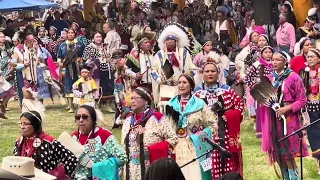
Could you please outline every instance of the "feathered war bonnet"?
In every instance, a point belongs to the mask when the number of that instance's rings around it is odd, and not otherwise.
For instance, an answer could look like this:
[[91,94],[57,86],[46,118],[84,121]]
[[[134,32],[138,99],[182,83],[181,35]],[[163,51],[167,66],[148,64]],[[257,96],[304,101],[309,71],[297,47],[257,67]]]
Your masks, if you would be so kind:
[[165,26],[163,30],[160,34],[158,40],[158,45],[160,49],[165,49],[166,45],[165,46],[165,41],[168,39],[172,39],[176,40],[177,48],[188,48],[190,45],[190,37],[186,32],[185,27],[177,23],[169,22],[167,26]]

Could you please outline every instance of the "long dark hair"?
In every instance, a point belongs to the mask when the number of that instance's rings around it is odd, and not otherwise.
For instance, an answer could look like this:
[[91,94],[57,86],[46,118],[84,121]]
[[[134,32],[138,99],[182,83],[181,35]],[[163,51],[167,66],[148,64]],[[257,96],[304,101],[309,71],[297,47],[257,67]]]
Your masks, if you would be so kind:
[[155,161],[147,170],[145,180],[185,180],[185,178],[178,165],[176,162],[169,158],[165,158]]
[[[34,129],[36,136],[36,138],[39,138],[41,133],[42,133],[42,119],[40,114],[36,111],[28,111],[30,112],[25,112],[20,116],[20,120],[23,116],[24,117],[29,120]],[[24,156],[20,153],[22,153],[22,148],[24,143],[26,139],[25,137],[22,137],[22,140],[20,144],[18,144],[17,151],[17,155],[20,156]],[[31,157],[35,160],[36,167],[40,167],[39,160],[38,162],[38,157],[40,157],[40,153],[39,152],[37,147],[36,152],[36,156]]]

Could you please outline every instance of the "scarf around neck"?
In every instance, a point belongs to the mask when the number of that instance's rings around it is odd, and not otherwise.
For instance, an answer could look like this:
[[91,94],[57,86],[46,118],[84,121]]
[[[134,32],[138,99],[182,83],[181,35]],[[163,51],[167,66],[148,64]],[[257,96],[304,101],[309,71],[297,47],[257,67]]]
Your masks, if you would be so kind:
[[187,116],[200,110],[206,105],[204,101],[194,96],[192,96],[185,107],[183,111],[182,110],[182,109],[179,96],[176,96],[170,100],[168,104],[170,106],[177,112],[179,112],[178,128],[179,127],[184,128],[188,126]]
[[263,58],[260,58],[259,61],[261,65],[266,66],[264,67],[272,68],[272,63],[267,61]]
[[275,80],[274,84],[273,84],[275,88],[278,88],[282,83],[291,73],[292,72],[294,72],[289,68],[287,68],[283,73],[279,74],[278,73],[274,71],[273,74],[273,75],[275,79]]

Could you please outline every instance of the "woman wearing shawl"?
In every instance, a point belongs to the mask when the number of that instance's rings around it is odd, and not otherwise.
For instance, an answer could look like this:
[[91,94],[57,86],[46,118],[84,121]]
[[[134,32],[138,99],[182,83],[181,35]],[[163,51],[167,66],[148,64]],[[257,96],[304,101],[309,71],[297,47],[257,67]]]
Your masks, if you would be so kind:
[[65,180],[69,178],[67,176],[71,177],[77,165],[77,159],[73,153],[67,149],[59,142],[53,137],[45,133],[42,129],[42,122],[43,120],[38,111],[28,111],[23,113],[20,117],[21,137],[19,137],[15,144],[14,155],[19,156],[32,157],[35,161],[35,166],[45,172],[55,176],[60,180]]
[[[288,135],[302,127],[302,123],[299,117],[300,110],[307,104],[307,99],[304,87],[301,78],[288,67],[290,56],[284,51],[274,53],[272,61],[273,67],[273,72],[268,76],[278,94],[279,102],[281,107],[274,112],[274,111],[270,109],[269,116],[270,117],[265,123],[263,129],[267,131],[267,133],[263,132],[262,143],[263,151],[268,153],[270,162],[272,165],[276,161],[281,169],[282,174],[285,180],[295,180],[299,179],[297,169],[297,165],[294,159],[296,157],[308,155],[308,151],[305,143],[303,143],[303,151],[300,155],[299,148],[299,137],[294,135],[281,143],[277,141],[284,136],[284,127],[286,130]],[[284,115],[286,118],[286,127],[285,127],[282,119],[279,115]]]
[[[212,178],[215,180],[217,179],[226,173],[233,171],[236,171],[243,175],[242,154],[242,149],[240,141],[240,124],[243,118],[244,107],[244,103],[242,99],[227,85],[219,82],[219,70],[217,66],[211,62],[207,62],[203,67],[203,78],[204,82],[199,86],[195,90],[194,96],[203,99],[207,103],[208,107],[212,107],[213,112],[218,114],[218,134],[213,136],[216,143],[225,148],[232,153],[232,158],[228,159],[224,156],[220,154],[217,150],[213,151],[212,164]],[[216,105],[221,104],[219,107]]]
[[193,62],[196,66],[198,69],[198,70],[194,78],[196,86],[202,81],[202,72],[200,72],[202,66],[206,63],[208,58],[208,54],[212,51],[212,41],[209,40],[204,43],[202,47],[202,51],[195,56],[193,60]]
[[79,64],[80,61],[85,47],[84,44],[76,39],[76,33],[74,30],[70,29],[69,28],[67,36],[67,40],[61,44],[58,50],[57,55],[57,61],[60,68],[65,68],[65,75],[64,80],[66,95],[69,105],[68,109],[70,113],[74,113],[73,101],[72,86],[78,79],[78,74],[80,73]]
[[48,44],[46,44],[46,47],[52,56],[54,61],[57,61],[56,53],[57,48],[55,48],[61,44],[59,43],[63,40],[58,36],[60,35],[57,35],[57,30],[54,26],[50,26],[49,31],[49,36],[50,40]]
[[[101,112],[97,111],[91,106],[86,105],[82,105],[76,113],[75,118],[75,122],[77,123],[78,129],[73,133],[72,138],[82,145],[84,148],[84,152],[79,156],[80,162],[77,168],[74,173],[74,180],[94,179],[120,180],[118,169],[123,166],[127,158],[124,150],[118,142],[112,133],[108,130],[98,126],[99,121],[103,121],[103,115]],[[81,163],[85,158],[93,162],[91,168],[90,165]]]
[[[38,94],[37,98],[43,103],[43,100],[46,98],[52,98],[51,90],[49,87],[48,82],[46,82],[46,78],[49,78],[45,76],[45,67],[47,67],[47,63],[49,58],[51,58],[51,62],[52,60],[51,54],[48,51],[48,50],[43,47],[43,44],[41,40],[37,38],[36,37],[36,41],[33,44],[37,52],[37,54],[40,60],[39,64],[37,67],[38,86]],[[51,74],[48,74],[50,77],[51,79]]]
[[[187,163],[193,159],[202,155],[212,148],[209,144],[203,141],[203,137],[212,140],[212,136],[217,133],[217,117],[210,109],[203,100],[191,95],[191,94],[195,87],[194,81],[192,77],[183,73],[178,79],[178,90],[179,94],[171,99],[166,107],[166,112],[171,118],[171,123],[179,138],[179,142],[175,149],[176,161],[179,166],[181,166]],[[212,180],[211,169],[213,167],[205,168],[205,165],[201,165],[208,161],[212,161],[211,154],[209,154],[186,166],[181,169],[184,175],[187,180]]]
[[169,158],[172,154],[172,150],[178,142],[178,138],[173,129],[169,126],[168,119],[162,114],[150,108],[152,97],[148,90],[142,87],[139,87],[135,89],[134,88],[131,99],[131,106],[133,113],[128,115],[123,124],[121,141],[125,148],[128,159],[125,168],[125,180],[139,180],[144,179],[146,171],[151,163],[160,158]]
[[[316,49],[310,49],[307,55],[308,65],[310,69],[309,76],[309,81],[307,87],[306,86],[307,90],[308,101],[307,108],[311,123],[316,120],[320,117],[320,92],[319,88],[320,72],[320,51]],[[310,127],[307,132],[308,136],[308,138],[311,148],[312,152],[312,156],[317,159],[319,166],[320,154],[320,141],[319,143],[320,134],[319,136],[320,124],[318,123]],[[320,169],[318,165],[318,170],[319,170],[318,174],[320,175]]]
[[212,49],[213,45],[211,40],[207,41],[202,45],[202,51],[195,56],[193,60],[193,62],[199,69],[205,64],[207,60],[207,56]]
[[40,27],[38,31],[38,37],[42,42],[45,46],[46,45],[50,42],[50,38],[49,37],[46,29],[44,28],[46,27]]
[[[273,70],[271,61],[273,53],[273,48],[269,46],[264,46],[261,50],[261,57],[258,61],[254,62],[252,66],[249,68],[248,73],[244,80],[247,85],[250,89],[258,82],[261,76],[263,76],[267,77],[272,71]],[[266,111],[266,108],[258,104],[258,106],[256,112],[256,136],[257,138],[261,138],[262,134],[262,124],[264,121],[264,111]]]

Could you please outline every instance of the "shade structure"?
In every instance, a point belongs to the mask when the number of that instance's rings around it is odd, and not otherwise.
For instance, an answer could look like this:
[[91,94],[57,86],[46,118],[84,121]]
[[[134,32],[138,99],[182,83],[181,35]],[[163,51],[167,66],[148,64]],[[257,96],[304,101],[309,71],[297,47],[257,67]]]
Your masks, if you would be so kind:
[[28,4],[37,5],[38,7],[36,8],[41,9],[55,8],[59,8],[60,6],[59,4],[50,2],[45,0],[21,0]]
[[59,5],[55,3],[53,3],[43,0],[0,0],[0,12],[6,12],[24,10],[38,10],[48,8],[59,8]]

